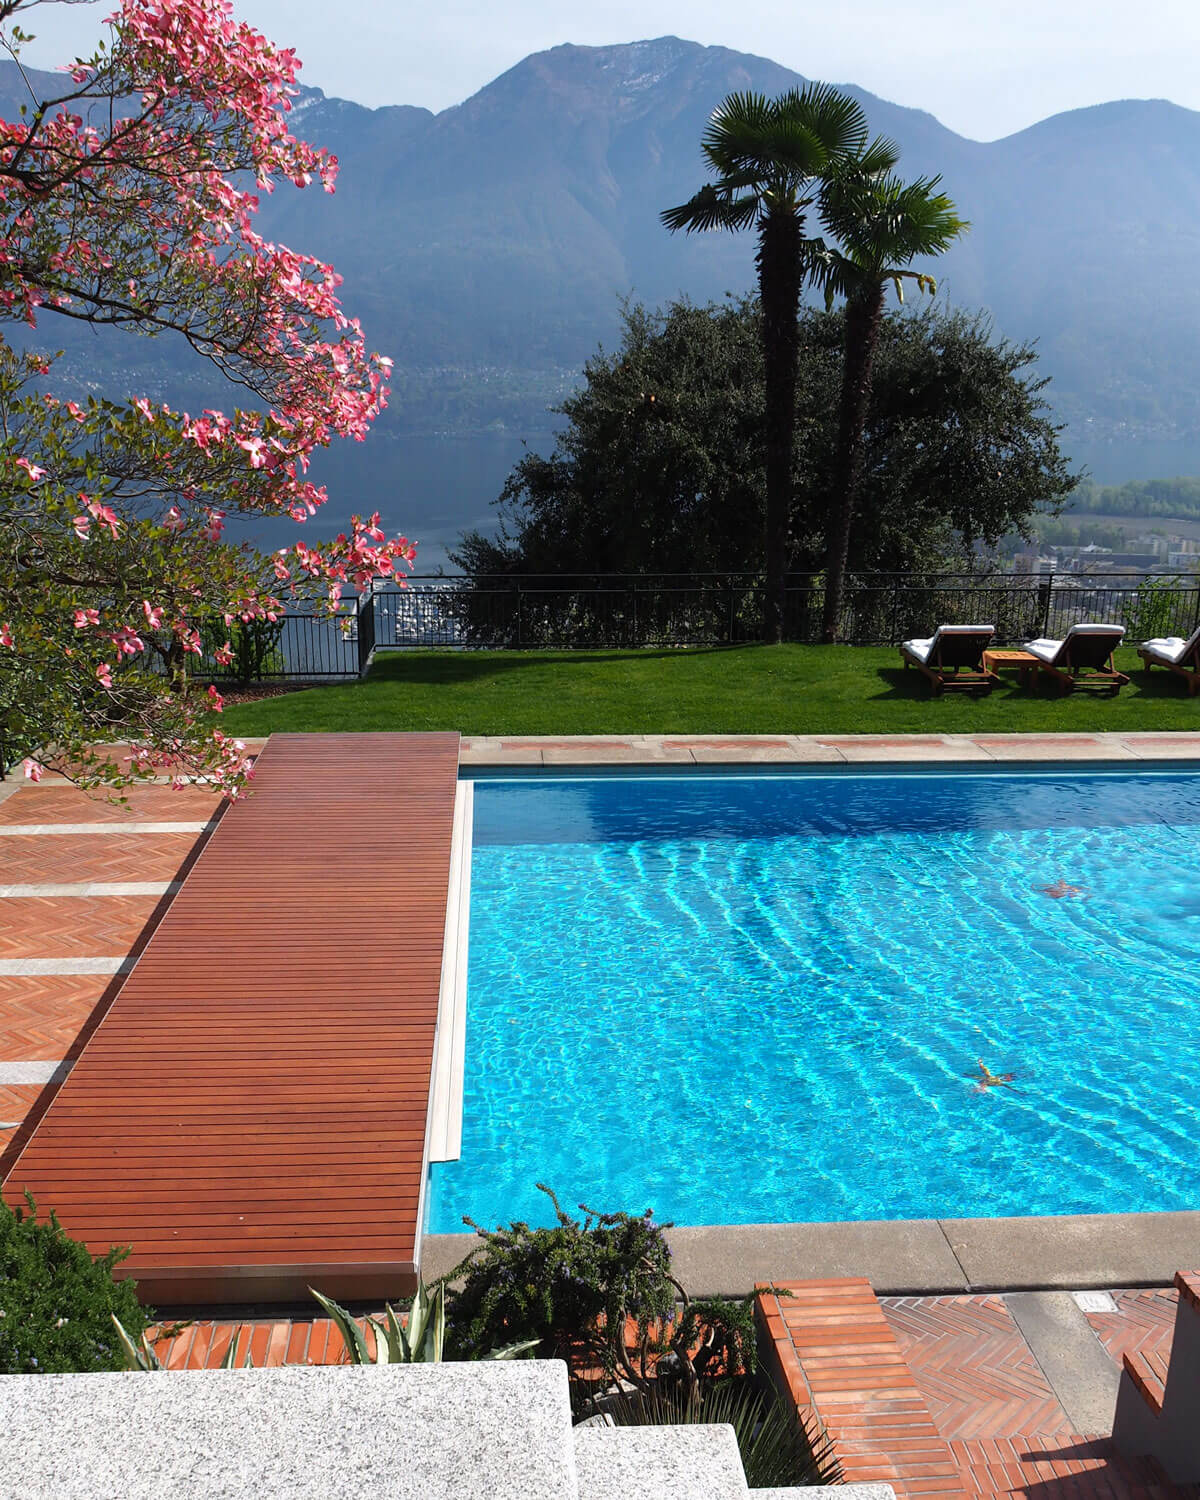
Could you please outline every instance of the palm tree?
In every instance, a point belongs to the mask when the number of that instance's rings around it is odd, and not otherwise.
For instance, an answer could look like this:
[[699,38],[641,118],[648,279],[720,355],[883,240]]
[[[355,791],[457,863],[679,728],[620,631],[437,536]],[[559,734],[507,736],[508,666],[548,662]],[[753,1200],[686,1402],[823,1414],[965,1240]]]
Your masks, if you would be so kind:
[[827,85],[810,85],[773,99],[754,93],[731,93],[712,115],[702,142],[702,151],[716,177],[685,203],[660,215],[669,230],[758,229],[756,261],[762,312],[762,348],[764,357],[766,504],[765,551],[766,592],[764,623],[767,640],[781,640],[792,488],[800,294],[810,260],[806,257],[805,221],[822,183],[853,157],[859,173],[877,175],[890,170],[898,157],[894,145],[880,139],[868,146],[868,127],[862,108],[846,94]]
[[862,171],[854,162],[847,171],[830,175],[821,196],[821,218],[837,242],[832,248],[819,241],[809,242],[810,274],[825,285],[828,307],[839,294],[846,298],[843,374],[831,510],[826,537],[826,580],[822,636],[827,643],[837,640],[856,503],[861,480],[866,420],[871,392],[874,358],[881,328],[887,284],[892,283],[903,302],[903,281],[914,280],[921,291],[936,292],[936,281],[926,273],[910,269],[913,259],[941,254],[969,226],[957,216],[952,200],[937,191],[940,177],[905,183],[893,176]]

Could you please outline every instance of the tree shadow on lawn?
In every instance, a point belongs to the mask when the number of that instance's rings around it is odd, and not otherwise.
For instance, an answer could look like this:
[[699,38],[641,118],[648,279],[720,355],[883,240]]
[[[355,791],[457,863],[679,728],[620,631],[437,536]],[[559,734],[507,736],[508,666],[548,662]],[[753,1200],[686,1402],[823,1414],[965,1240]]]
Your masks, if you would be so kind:
[[[676,649],[603,650],[581,649],[576,652],[548,647],[532,649],[526,653],[510,652],[500,653],[490,650],[433,652],[422,649],[411,654],[397,653],[377,658],[364,681],[368,684],[388,681],[436,686],[478,682],[488,678],[536,668],[555,668],[573,665],[630,664],[723,655],[743,647],[723,647]],[[553,651],[553,660],[547,660],[547,654]]]

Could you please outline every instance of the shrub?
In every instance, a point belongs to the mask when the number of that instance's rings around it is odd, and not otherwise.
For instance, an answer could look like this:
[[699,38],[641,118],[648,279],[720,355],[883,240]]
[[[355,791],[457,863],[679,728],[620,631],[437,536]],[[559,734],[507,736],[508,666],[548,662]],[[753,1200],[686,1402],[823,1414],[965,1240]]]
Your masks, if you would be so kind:
[[521,1222],[490,1232],[469,1221],[483,1243],[443,1280],[462,1283],[446,1295],[448,1337],[458,1357],[475,1358],[515,1341],[535,1341],[539,1357],[564,1359],[571,1369],[578,1400],[580,1384],[609,1385],[619,1379],[645,1390],[660,1372],[692,1392],[701,1381],[754,1370],[753,1298],[691,1300],[670,1271],[670,1251],[663,1231],[672,1226],[654,1224],[652,1215],[602,1214],[581,1205],[582,1222],[565,1213],[550,1189],[538,1183],[553,1203],[556,1225],[536,1230]]
[[130,1252],[115,1247],[95,1259],[84,1245],[68,1237],[53,1214],[39,1223],[33,1196],[26,1194],[27,1209],[0,1204],[0,1373],[80,1372],[124,1369],[124,1355],[112,1323],[115,1315],[136,1341],[145,1329],[148,1313],[138,1302],[133,1280],[114,1281],[113,1268]]

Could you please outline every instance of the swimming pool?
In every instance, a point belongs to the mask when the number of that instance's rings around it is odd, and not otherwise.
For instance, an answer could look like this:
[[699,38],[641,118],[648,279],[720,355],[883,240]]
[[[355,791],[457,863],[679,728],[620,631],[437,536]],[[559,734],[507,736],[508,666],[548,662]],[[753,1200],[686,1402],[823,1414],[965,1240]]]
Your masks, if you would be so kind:
[[[702,1224],[1141,1211],[1200,1207],[1200,882],[1200,773],[1060,771],[1035,773],[547,776],[476,781],[462,1159],[431,1168],[430,1231],[457,1232],[466,1213],[484,1225],[547,1218],[537,1180],[555,1187],[565,1204],[655,1211],[660,1218]],[[1014,1073],[1012,1084],[977,1090],[980,1058],[993,1075]]]

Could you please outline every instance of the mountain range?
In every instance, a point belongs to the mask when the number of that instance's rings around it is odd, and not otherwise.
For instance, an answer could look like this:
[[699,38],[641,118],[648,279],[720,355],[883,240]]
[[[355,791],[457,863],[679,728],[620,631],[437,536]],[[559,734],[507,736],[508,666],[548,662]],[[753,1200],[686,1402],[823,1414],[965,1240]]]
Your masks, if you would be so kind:
[[[528,57],[463,103],[437,113],[406,106],[370,109],[306,88],[292,111],[296,132],[337,152],[341,166],[337,195],[281,189],[262,204],[261,232],[332,261],[345,277],[344,303],[364,321],[371,343],[397,360],[396,398],[382,428],[392,432],[546,429],[545,408],[571,384],[588,353],[616,336],[619,297],[631,295],[652,305],[683,293],[700,302],[753,285],[753,235],[670,235],[659,225],[659,211],[690,196],[705,178],[699,143],[711,111],[731,89],[776,94],[806,80],[771,60],[669,37],[608,47],[562,46]],[[1037,339],[1054,406],[1072,430],[1115,440],[1200,436],[1200,114],[1163,101],[1122,101],[1061,114],[999,141],[982,143],[959,136],[922,111],[904,108],[851,87],[876,131],[900,143],[904,175],[938,174],[972,230],[937,266],[941,296],[951,304],[987,310],[1005,336]],[[0,110],[18,98],[14,64],[0,64]]]

